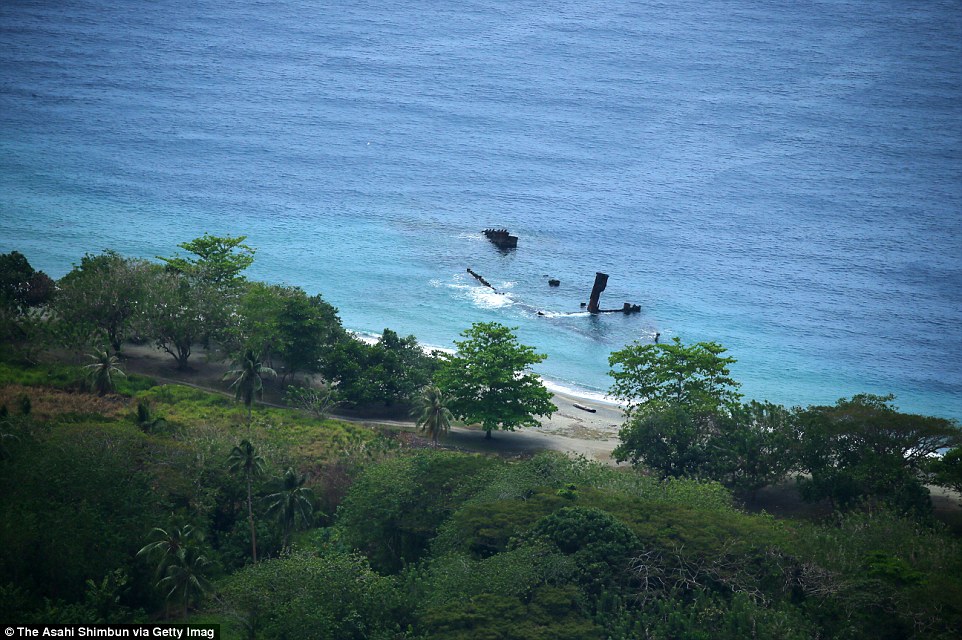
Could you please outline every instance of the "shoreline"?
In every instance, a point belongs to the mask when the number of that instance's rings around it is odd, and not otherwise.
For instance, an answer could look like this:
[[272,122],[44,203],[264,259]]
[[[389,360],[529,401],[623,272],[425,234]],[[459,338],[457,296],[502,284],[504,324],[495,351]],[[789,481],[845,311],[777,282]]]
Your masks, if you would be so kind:
[[[580,386],[576,383],[568,381],[559,381],[537,374],[544,385],[553,395],[576,401],[594,408],[610,408],[620,411],[624,405],[611,398],[603,391]],[[346,331],[357,340],[370,345],[375,344],[379,339],[381,335],[372,332],[351,330]],[[426,353],[437,351],[449,354],[455,354],[455,349],[448,347],[440,347],[419,342],[421,349]]]
[[[540,418],[540,431],[574,439],[617,443],[619,430],[625,421],[621,407],[615,404],[598,401],[548,388],[552,393],[552,400],[559,409],[549,418]],[[586,411],[575,406],[576,403],[595,410],[594,413]]]
[[[553,403],[559,408],[550,418],[537,418],[540,426],[520,429],[512,432],[496,431],[493,440],[485,440],[478,429],[458,426],[451,429],[446,445],[470,450],[506,454],[528,454],[544,450],[552,450],[580,455],[603,462],[611,462],[611,452],[618,443],[618,432],[624,420],[621,408],[616,404],[549,387]],[[210,361],[203,350],[198,350],[189,372],[177,372],[169,355],[152,346],[126,344],[124,348],[126,371],[155,378],[158,382],[183,384],[227,395],[229,391],[222,377],[228,368],[227,363]],[[415,421],[411,418],[384,419],[339,415],[336,411],[330,416],[337,419],[371,425],[384,424],[413,430]],[[278,397],[265,397],[260,403],[272,406],[280,406]],[[594,413],[575,408],[575,403],[594,409]]]

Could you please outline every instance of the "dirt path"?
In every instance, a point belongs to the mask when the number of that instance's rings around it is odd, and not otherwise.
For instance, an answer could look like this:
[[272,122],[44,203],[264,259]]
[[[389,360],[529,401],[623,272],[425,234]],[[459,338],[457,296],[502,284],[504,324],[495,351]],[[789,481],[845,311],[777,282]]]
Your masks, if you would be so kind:
[[[442,440],[443,446],[462,450],[509,455],[524,455],[550,450],[579,455],[612,465],[611,452],[617,444],[617,432],[622,422],[621,412],[618,406],[588,401],[556,393],[553,400],[559,410],[550,418],[540,419],[541,426],[510,432],[496,432],[490,440],[485,439],[482,431],[465,427],[452,427],[451,432]],[[191,356],[191,368],[187,371],[178,371],[171,356],[151,346],[124,345],[124,367],[127,372],[148,376],[159,382],[181,384],[232,397],[224,377],[229,368],[225,362],[213,360],[201,349]],[[380,426],[415,432],[414,420],[363,418],[335,414],[331,417],[375,427]],[[282,407],[280,390],[274,385],[267,385],[263,405]],[[576,408],[576,403],[596,410],[592,413]]]
[[[492,440],[485,439],[482,430],[463,427],[452,427],[451,431],[442,441],[443,448],[508,456],[525,456],[548,450],[578,455],[607,464],[617,465],[610,455],[618,443],[618,432],[623,422],[621,410],[616,405],[591,401],[556,392],[552,398],[559,410],[550,418],[541,419],[539,427],[522,429],[515,432],[495,432]],[[209,360],[201,349],[191,357],[191,370],[184,372],[177,371],[170,356],[150,346],[126,345],[124,354],[126,371],[151,377],[159,382],[181,384],[232,397],[224,377],[229,368],[225,362]],[[781,516],[816,517],[825,516],[823,507],[802,502],[793,481],[786,482],[760,491],[752,510],[764,510]],[[936,516],[958,534],[962,535],[962,497],[943,488],[930,486],[931,496]],[[364,418],[333,414],[335,418],[371,427],[416,432],[414,420]],[[263,404],[283,408],[280,385],[267,385]],[[575,403],[596,411],[590,412],[576,407]]]

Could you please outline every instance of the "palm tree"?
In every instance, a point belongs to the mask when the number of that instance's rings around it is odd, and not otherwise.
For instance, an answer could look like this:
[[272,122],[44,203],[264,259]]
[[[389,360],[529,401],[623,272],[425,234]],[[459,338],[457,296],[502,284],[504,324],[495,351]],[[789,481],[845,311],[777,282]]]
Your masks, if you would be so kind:
[[206,558],[194,549],[187,547],[181,547],[176,554],[173,562],[168,565],[165,577],[157,581],[157,588],[170,589],[165,597],[167,601],[178,594],[183,604],[183,617],[187,618],[191,597],[195,596],[198,601],[209,589],[210,585],[203,573],[209,562]]
[[306,475],[296,473],[292,468],[288,468],[281,480],[281,490],[265,497],[268,505],[267,513],[276,517],[281,525],[283,532],[282,550],[288,548],[291,534],[296,526],[298,518],[304,523],[310,522],[313,511],[313,496],[311,490],[304,486],[307,479]]
[[263,375],[276,376],[276,372],[269,367],[263,365],[260,359],[252,350],[248,349],[244,354],[234,362],[235,368],[225,374],[224,379],[233,377],[234,381],[230,384],[230,388],[235,388],[235,398],[239,401],[243,401],[248,411],[248,424],[250,428],[252,407],[256,395],[262,394],[263,388]]
[[257,563],[257,555],[256,532],[253,513],[252,500],[252,484],[253,478],[264,474],[265,461],[258,453],[253,445],[249,440],[245,439],[231,451],[228,461],[230,471],[234,473],[244,472],[247,485],[247,500],[249,524],[251,533],[252,552],[253,562]]
[[434,447],[438,448],[438,440],[440,435],[449,431],[451,422],[453,418],[452,413],[447,406],[448,399],[444,398],[440,389],[435,385],[429,385],[423,388],[414,412],[418,417],[416,424],[422,432],[427,432],[432,436]]
[[159,560],[155,576],[160,576],[174,560],[179,552],[190,545],[195,539],[199,540],[200,536],[193,526],[188,524],[183,527],[174,527],[168,531],[161,528],[152,528],[150,535],[157,539],[147,544],[137,552],[136,557],[155,557]]
[[93,388],[97,391],[99,396],[103,396],[114,389],[114,384],[113,375],[120,375],[125,377],[124,373],[118,366],[120,362],[116,356],[110,354],[105,348],[88,355],[94,362],[83,367],[88,370],[88,377]]

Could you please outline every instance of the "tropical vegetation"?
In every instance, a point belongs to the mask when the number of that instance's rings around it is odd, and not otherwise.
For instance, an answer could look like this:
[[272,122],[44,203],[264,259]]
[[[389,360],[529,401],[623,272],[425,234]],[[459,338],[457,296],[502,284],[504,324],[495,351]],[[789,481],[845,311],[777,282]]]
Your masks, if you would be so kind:
[[[388,330],[372,345],[345,332],[333,306],[299,288],[247,281],[243,274],[255,256],[242,237],[206,236],[180,246],[187,254],[152,262],[107,252],[87,257],[59,282],[45,277],[17,252],[0,256],[0,619],[24,623],[201,621],[220,623],[227,638],[513,638],[851,638],[956,638],[962,634],[962,523],[934,510],[930,490],[959,491],[960,430],[952,420],[902,413],[890,396],[859,395],[828,405],[789,408],[741,398],[733,359],[718,343],[631,344],[611,355],[613,392],[628,408],[613,466],[553,453],[516,457],[451,450],[452,433],[476,425],[487,434],[530,426],[557,409],[532,368],[545,358],[499,323],[476,323],[464,332],[454,354],[427,354],[414,339]],[[187,378],[199,349],[212,361],[236,365],[212,390],[149,379],[127,366],[137,345],[154,346],[174,356],[163,376]],[[329,415],[415,417],[409,428],[348,421]],[[808,501],[791,510],[758,500],[772,490]]]

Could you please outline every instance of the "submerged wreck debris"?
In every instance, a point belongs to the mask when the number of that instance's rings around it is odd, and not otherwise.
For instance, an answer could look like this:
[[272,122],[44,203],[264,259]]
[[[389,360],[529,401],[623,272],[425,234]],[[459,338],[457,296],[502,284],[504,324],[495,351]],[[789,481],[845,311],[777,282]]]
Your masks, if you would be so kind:
[[[596,278],[587,310],[593,314],[602,313],[619,313],[632,314],[641,312],[640,305],[625,302],[621,309],[601,309],[599,305],[600,295],[606,286],[608,275],[598,272]],[[498,290],[480,274],[469,267],[465,271],[476,279],[480,284],[490,289],[499,295],[505,295],[505,293]],[[523,308],[535,313],[539,316],[545,316],[550,315],[543,310],[515,301]],[[560,285],[560,281],[553,279],[548,282],[551,287]],[[585,303],[581,303],[581,308],[585,308]],[[557,317],[558,314],[552,313],[552,317]],[[569,315],[580,315],[576,312]]]
[[627,314],[640,313],[641,310],[640,305],[627,302],[624,303],[622,308],[618,309],[600,309],[600,295],[605,290],[609,276],[601,272],[596,272],[596,276],[587,307],[588,311],[593,314],[602,313],[615,313],[619,312]]
[[485,229],[483,232],[486,237],[500,249],[512,249],[517,248],[518,238],[517,236],[510,235],[507,229]]
[[466,271],[475,278],[483,285],[496,291],[496,289],[483,277],[479,274],[474,271],[470,268],[467,268]]

